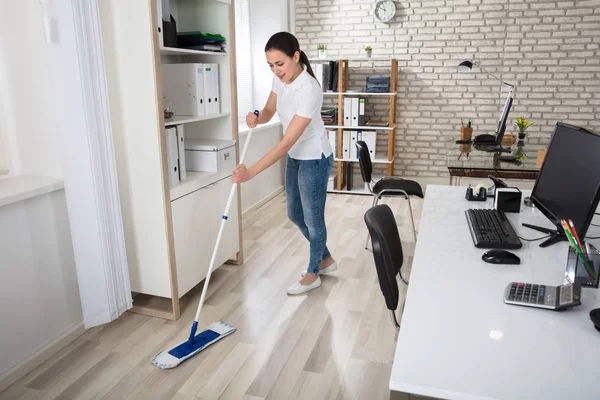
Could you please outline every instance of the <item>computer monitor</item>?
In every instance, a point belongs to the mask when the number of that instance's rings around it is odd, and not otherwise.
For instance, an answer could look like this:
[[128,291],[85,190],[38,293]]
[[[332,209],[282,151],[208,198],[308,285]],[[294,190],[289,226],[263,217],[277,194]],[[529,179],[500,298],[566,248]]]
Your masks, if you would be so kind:
[[545,247],[562,240],[566,240],[560,221],[564,219],[572,219],[579,238],[583,241],[600,200],[600,163],[597,158],[600,153],[600,134],[591,130],[562,123],[557,123],[547,153],[531,194],[531,199],[534,205],[556,226],[556,231],[524,224],[526,226],[551,234],[550,238],[539,246]]

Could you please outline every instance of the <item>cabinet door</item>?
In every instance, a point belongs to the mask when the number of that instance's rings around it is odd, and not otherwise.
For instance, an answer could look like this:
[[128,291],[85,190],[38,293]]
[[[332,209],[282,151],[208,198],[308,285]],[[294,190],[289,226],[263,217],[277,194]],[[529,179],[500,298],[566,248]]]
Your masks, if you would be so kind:
[[[234,259],[239,249],[238,212],[238,203],[236,194],[231,205],[228,215],[228,219],[225,223],[224,230],[219,249],[217,253],[215,269],[230,259]],[[217,209],[211,221],[213,227],[211,229],[214,234],[211,243],[212,247],[215,244],[222,220],[223,213],[231,190],[232,185],[231,176],[214,184],[211,189],[211,196]]]
[[175,200],[171,203],[172,209],[173,226],[177,275],[179,292],[179,297],[181,297],[205,278],[207,274],[214,243],[212,239],[215,235],[211,231],[209,220],[215,213],[210,193],[215,187],[208,186]]

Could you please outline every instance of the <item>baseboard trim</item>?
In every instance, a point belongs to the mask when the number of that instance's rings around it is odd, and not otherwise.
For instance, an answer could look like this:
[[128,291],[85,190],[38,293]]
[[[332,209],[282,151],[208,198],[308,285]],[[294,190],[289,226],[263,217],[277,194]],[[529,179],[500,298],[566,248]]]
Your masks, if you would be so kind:
[[0,377],[0,392],[3,391],[47,360],[67,345],[83,334],[86,330],[83,321],[81,321],[62,334],[57,338],[43,347],[23,361],[2,374]]
[[272,199],[284,191],[284,186],[282,185],[274,191],[256,203],[248,209],[244,211],[243,210],[242,216],[259,208]]

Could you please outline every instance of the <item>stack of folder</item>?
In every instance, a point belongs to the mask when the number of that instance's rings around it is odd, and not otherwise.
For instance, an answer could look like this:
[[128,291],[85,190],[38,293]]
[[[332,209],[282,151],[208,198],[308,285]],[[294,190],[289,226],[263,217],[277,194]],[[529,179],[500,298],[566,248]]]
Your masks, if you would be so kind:
[[197,31],[191,31],[187,32],[180,32],[177,36],[178,47],[197,50],[220,52],[225,52],[226,38],[219,34],[204,33]]
[[338,62],[332,62],[326,63],[315,63],[312,67],[316,77],[324,93],[325,92],[333,92],[337,91],[338,87]]
[[321,117],[325,125],[336,125],[337,123],[337,109],[333,108],[323,108],[321,111]]

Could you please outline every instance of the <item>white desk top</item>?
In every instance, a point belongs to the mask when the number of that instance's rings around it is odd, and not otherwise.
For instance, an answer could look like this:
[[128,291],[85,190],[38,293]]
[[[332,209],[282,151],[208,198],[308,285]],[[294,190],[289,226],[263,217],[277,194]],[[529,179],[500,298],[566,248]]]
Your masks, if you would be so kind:
[[[485,250],[474,247],[464,213],[468,208],[492,208],[492,202],[469,202],[464,199],[465,187],[429,185],[427,189],[404,312],[402,319],[390,381],[390,390],[447,399],[599,399],[598,377],[600,373],[600,332],[596,331],[589,317],[589,311],[600,306],[600,289],[582,288],[582,305],[560,312],[503,304],[503,293],[507,283],[514,281],[559,285],[563,283],[568,247],[566,241],[541,249],[538,242],[523,242],[523,248],[512,251],[521,258],[521,265],[493,265],[480,260]],[[552,228],[551,224],[538,210],[523,206],[519,214],[507,214],[520,237],[536,238],[545,235],[520,225],[525,222]],[[599,236],[600,229],[591,227],[588,236]]]
[[0,207],[5,206],[20,201],[51,192],[64,188],[64,182],[55,178],[35,176],[8,176],[0,178]]

